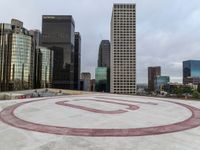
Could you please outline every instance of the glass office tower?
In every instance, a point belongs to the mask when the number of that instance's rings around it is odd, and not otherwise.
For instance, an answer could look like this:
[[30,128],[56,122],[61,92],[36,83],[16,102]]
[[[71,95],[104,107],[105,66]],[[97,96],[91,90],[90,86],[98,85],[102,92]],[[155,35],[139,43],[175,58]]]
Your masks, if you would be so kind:
[[80,80],[81,64],[81,36],[79,32],[75,32],[75,43],[74,58],[74,90],[80,90]]
[[12,90],[16,90],[29,89],[32,87],[32,83],[31,81],[32,77],[31,70],[31,45],[32,47],[31,43],[32,41],[31,36],[25,35],[20,33],[20,34],[13,33],[11,37],[12,37],[12,46],[10,56],[10,70],[9,68],[10,74],[10,79],[9,86]]
[[43,47],[39,47],[39,49],[41,53],[42,56],[41,59],[42,57],[41,62],[41,81],[40,79],[41,86],[39,87],[44,88],[48,88],[52,87],[52,83],[53,71],[53,51],[47,48]]
[[200,60],[187,60],[189,61],[184,61],[183,64],[183,84],[187,84],[191,83],[194,84],[199,84],[200,82]]
[[0,26],[0,91],[5,91],[7,88],[8,79],[7,72],[7,64],[6,62],[8,61],[8,57],[7,55],[10,50],[9,49],[10,45],[9,47],[9,36],[12,32],[12,28],[10,24],[1,23]]
[[14,90],[18,90],[31,89],[33,85],[33,78],[32,69],[35,67],[31,66],[34,64],[31,62],[32,52],[32,38],[29,33],[24,27],[23,29],[23,24],[22,22],[15,19],[11,19],[11,24],[0,24],[0,63],[1,67],[0,72],[0,79],[1,91]]
[[95,74],[95,81],[96,79],[95,84],[95,91],[100,92],[110,92],[110,70],[106,67],[98,67],[97,69],[96,67]]
[[168,84],[170,81],[170,77],[168,76],[157,76],[154,81],[154,84],[155,90],[160,91],[162,90],[164,86]]
[[75,24],[72,16],[52,15],[44,15],[42,18],[42,46],[46,47],[54,51],[54,56],[53,83],[53,88],[68,89],[73,89],[74,87],[74,52],[75,34],[74,32],[75,28]]

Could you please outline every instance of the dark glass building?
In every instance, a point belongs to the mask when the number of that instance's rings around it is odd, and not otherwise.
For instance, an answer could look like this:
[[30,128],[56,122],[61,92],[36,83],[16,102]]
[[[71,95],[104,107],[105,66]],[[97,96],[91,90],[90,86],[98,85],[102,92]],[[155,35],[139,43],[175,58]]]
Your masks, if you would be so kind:
[[74,49],[75,35],[74,37],[75,24],[73,19],[72,16],[62,16],[48,15],[44,15],[42,19],[42,46],[46,47],[54,51],[53,76],[53,81],[52,86],[53,88],[68,89],[73,89],[74,87]]
[[106,67],[98,67],[97,69],[96,67],[95,74],[95,91],[100,92],[110,92],[110,69]]
[[11,33],[12,35],[12,28],[11,24],[9,24],[1,23],[0,26],[0,91],[3,91],[8,90],[7,88],[9,80],[8,73],[8,69],[7,65],[9,61],[8,56],[9,56],[8,54],[10,50],[10,44],[9,44]]
[[199,84],[200,82],[200,60],[187,60],[189,61],[184,61],[183,64],[183,84],[187,84],[191,83],[194,84]]
[[42,58],[41,57],[39,51],[37,51],[39,46],[40,46],[40,44],[41,34],[39,30],[30,30],[29,32],[32,37],[32,52],[31,56],[32,54],[31,60],[33,68],[31,73],[33,76],[33,87],[34,89],[39,88],[40,88],[40,80],[41,78],[39,76],[39,72],[38,72],[41,68],[41,62],[40,62]]
[[76,32],[75,35],[75,43],[74,58],[74,90],[80,90],[80,77],[81,61],[81,36],[79,32]]
[[32,89],[33,87],[33,68],[34,68],[32,60],[33,56],[32,47],[32,37],[29,32],[29,31],[24,28],[23,26],[23,22],[20,21],[15,19],[11,19],[11,24],[0,24],[0,90],[2,91],[15,90],[19,90]]
[[161,75],[161,67],[159,66],[155,67],[148,67],[148,90],[150,91],[154,91],[155,90],[154,81],[156,78],[156,77]]
[[100,45],[99,48],[98,63],[98,67],[106,67],[110,68],[110,44],[109,40],[102,40]]

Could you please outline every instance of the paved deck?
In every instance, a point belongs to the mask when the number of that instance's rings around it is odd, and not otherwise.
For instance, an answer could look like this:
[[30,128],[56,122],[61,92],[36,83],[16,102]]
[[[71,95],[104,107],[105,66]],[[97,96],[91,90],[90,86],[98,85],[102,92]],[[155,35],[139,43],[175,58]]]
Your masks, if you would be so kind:
[[162,150],[200,150],[200,102],[194,101],[187,101],[171,99],[151,98],[147,97],[127,96],[107,94],[88,94],[86,95],[80,95],[45,98],[10,101],[4,101],[0,102],[0,138],[0,150]]

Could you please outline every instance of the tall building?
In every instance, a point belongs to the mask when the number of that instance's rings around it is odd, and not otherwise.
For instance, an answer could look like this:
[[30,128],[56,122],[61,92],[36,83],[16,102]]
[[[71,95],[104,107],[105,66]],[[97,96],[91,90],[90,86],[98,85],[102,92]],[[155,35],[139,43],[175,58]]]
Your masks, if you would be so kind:
[[22,90],[29,89],[33,88],[33,68],[34,68],[32,60],[33,55],[32,48],[32,37],[29,32],[28,30],[23,27],[23,22],[20,21],[15,19],[11,19],[11,24],[6,24],[4,23],[0,24],[0,89],[1,91],[14,90]]
[[161,75],[161,67],[159,66],[155,67],[148,67],[148,87],[149,91],[154,91],[155,90],[154,81],[156,78],[156,77]]
[[199,84],[200,82],[200,60],[187,60],[189,61],[184,61],[183,64],[183,84]]
[[80,79],[81,63],[81,36],[79,32],[75,32],[75,43],[74,58],[74,90],[79,90],[80,88]]
[[111,93],[126,94],[135,94],[136,92],[136,5],[134,4],[114,4],[112,13],[111,28],[111,78],[110,76],[111,82]]
[[37,51],[39,46],[40,46],[40,44],[41,34],[39,30],[30,30],[29,32],[32,37],[32,49],[31,60],[33,68],[31,74],[33,74],[33,87],[34,89],[39,88],[40,88],[40,80],[39,75],[38,77],[39,73],[38,71],[40,70],[41,65],[40,63],[42,62],[40,62],[42,58],[41,59],[40,52]]
[[110,68],[110,44],[109,40],[102,40],[99,47],[98,63],[98,67],[105,67]]
[[102,40],[99,47],[98,62],[98,66],[95,71],[95,91],[100,92],[110,92],[110,44],[109,40]]
[[38,50],[41,56],[41,60],[39,62],[41,63],[41,67],[40,68],[38,67],[40,70],[39,69],[39,74],[40,88],[48,88],[52,87],[53,70],[53,51],[47,48],[43,47],[38,47]]
[[10,50],[9,41],[11,40],[9,40],[12,33],[12,28],[11,24],[9,24],[1,23],[0,26],[0,91],[3,91],[8,90],[7,88],[9,80],[9,76],[7,76],[8,74],[8,69],[7,65],[9,61],[8,60],[8,54]]
[[48,15],[44,15],[42,18],[42,46],[46,47],[54,51],[53,76],[53,82],[52,86],[55,88],[68,89],[73,89],[74,87],[74,49],[75,35],[74,37],[75,24],[73,19],[72,16],[64,16]]

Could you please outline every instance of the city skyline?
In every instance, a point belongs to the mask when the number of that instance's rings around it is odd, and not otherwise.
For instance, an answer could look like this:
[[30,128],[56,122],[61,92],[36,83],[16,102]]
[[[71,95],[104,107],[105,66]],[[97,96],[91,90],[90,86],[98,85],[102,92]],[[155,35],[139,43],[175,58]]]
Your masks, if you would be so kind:
[[[42,19],[42,15],[48,14],[66,15],[72,15],[76,22],[76,29],[82,34],[82,72],[91,72],[94,79],[94,72],[97,65],[98,47],[101,40],[106,39],[110,40],[110,21],[113,3],[136,3],[137,15],[137,83],[147,83],[147,66],[161,66],[163,71],[163,75],[170,75],[172,80],[182,82],[182,61],[192,59],[200,59],[200,57],[196,55],[198,52],[198,47],[200,36],[198,28],[200,24],[198,17],[200,13],[198,9],[200,2],[194,0],[190,3],[184,3],[188,1],[175,0],[163,1],[156,0],[152,1],[142,0],[138,1],[122,0],[110,0],[112,1],[97,0],[93,1],[89,0],[81,0],[66,2],[63,0],[57,0],[59,1],[45,3],[46,1],[42,2],[38,0],[32,1],[11,1],[9,0],[2,3],[3,8],[0,11],[1,14],[6,14],[1,16],[1,22],[8,22],[12,18],[16,18],[23,21],[25,28],[32,29],[37,29],[41,30]],[[25,8],[19,10],[17,6]],[[12,8],[13,5],[16,8]],[[62,5],[63,3],[67,5]]]

